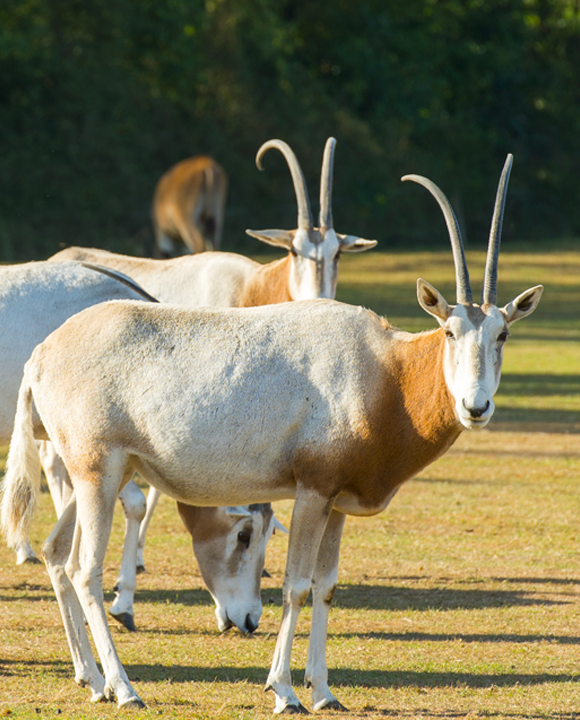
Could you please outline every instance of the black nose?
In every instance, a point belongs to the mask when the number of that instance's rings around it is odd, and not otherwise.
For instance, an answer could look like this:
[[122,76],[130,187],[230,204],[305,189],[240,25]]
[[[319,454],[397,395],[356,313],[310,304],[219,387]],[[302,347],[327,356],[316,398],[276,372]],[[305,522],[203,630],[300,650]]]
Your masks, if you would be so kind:
[[473,418],[478,418],[482,416],[488,409],[490,405],[489,399],[484,407],[479,407],[469,408],[465,403],[465,399],[463,399],[462,403],[465,408]]
[[247,615],[245,621],[245,628],[248,633],[252,633],[257,629],[258,625],[257,622],[255,625],[251,618],[249,613]]

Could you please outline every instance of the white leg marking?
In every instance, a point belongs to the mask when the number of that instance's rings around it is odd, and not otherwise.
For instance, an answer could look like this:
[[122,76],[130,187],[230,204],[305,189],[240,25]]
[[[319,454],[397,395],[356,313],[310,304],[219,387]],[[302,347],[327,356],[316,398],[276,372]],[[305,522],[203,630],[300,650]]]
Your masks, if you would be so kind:
[[332,506],[332,501],[313,491],[299,489],[296,496],[290,533],[288,555],[283,590],[283,614],[273,659],[267,683],[267,688],[272,688],[276,696],[275,714],[290,710],[304,712],[303,707],[292,689],[290,666],[292,644],[299,612],[307,599],[320,544]]
[[137,572],[145,572],[144,551],[147,531],[154,511],[160,496],[161,496],[161,492],[151,485],[147,497],[147,506],[145,516],[141,523],[139,531],[139,536],[137,550]]
[[312,582],[313,604],[312,621],[305,677],[305,685],[312,688],[313,710],[327,709],[346,710],[328,688],[328,674],[326,662],[326,652],[328,617],[338,578],[338,564],[340,545],[345,519],[345,515],[333,509],[329,518],[319,550]]
[[43,547],[43,552],[60,610],[75,670],[75,681],[82,686],[87,686],[92,690],[91,702],[97,702],[105,699],[105,680],[99,671],[93,656],[85,626],[84,615],[74,588],[64,569],[70,553],[76,522],[76,501],[73,496]]
[[121,485],[124,462],[120,457],[110,457],[102,463],[100,475],[93,474],[88,478],[73,478],[77,503],[77,521],[70,555],[66,568],[67,574],[71,579],[89,624],[105,676],[105,696],[109,699],[116,697],[119,707],[130,705],[143,707],[143,703],[132,687],[117,654],[107,622],[103,601],[103,589],[102,584],[103,564],[111,529],[114,507]]
[[132,631],[136,629],[134,622],[134,598],[136,587],[136,572],[138,539],[140,524],[145,515],[146,506],[144,494],[134,481],[130,480],[119,495],[126,518],[125,535],[121,566],[115,587],[116,597],[114,602],[109,611],[111,615],[128,629]]
[[39,440],[37,444],[41,464],[45,474],[55,509],[59,518],[72,495],[73,489],[69,476],[63,461],[55,451],[53,443],[49,441]]

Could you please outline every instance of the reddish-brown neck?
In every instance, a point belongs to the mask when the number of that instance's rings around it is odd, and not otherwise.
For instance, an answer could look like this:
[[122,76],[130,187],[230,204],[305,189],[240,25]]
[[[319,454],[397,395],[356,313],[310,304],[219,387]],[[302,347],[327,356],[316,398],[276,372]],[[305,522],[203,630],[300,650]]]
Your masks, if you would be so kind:
[[291,256],[289,255],[283,259],[266,264],[259,269],[251,278],[244,288],[238,302],[238,307],[248,307],[287,302],[292,300],[289,288]]

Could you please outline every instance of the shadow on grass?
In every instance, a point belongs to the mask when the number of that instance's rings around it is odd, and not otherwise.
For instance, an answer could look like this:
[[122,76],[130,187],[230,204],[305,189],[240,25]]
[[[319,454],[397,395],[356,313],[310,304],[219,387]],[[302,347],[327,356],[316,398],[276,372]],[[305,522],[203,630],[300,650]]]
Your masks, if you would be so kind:
[[[578,682],[579,675],[547,673],[506,673],[502,674],[458,672],[426,672],[385,670],[329,669],[329,684],[340,687],[417,688],[425,689],[462,687],[473,688],[532,686],[547,684]],[[268,675],[268,667],[237,667],[233,666],[207,667],[153,664],[124,664],[125,669],[132,683],[145,682],[149,683],[168,682],[175,684],[184,683],[245,682],[264,685]],[[1,661],[0,666],[0,676],[29,677],[36,672],[66,678],[73,682],[73,669],[70,663],[58,661]],[[304,668],[294,669],[296,684],[300,683],[304,674]]]
[[371,632],[338,633],[330,631],[329,636],[340,638],[358,638],[362,640],[383,640],[395,642],[454,642],[459,641],[467,644],[474,643],[501,643],[524,644],[548,643],[558,645],[580,645],[580,636],[542,635],[495,634],[431,633],[407,631],[399,633]]
[[532,394],[546,396],[575,395],[580,394],[580,375],[525,374],[517,374],[503,373],[499,393],[511,396],[527,396]]
[[521,408],[506,406],[502,406],[495,410],[494,420],[487,428],[493,430],[495,424],[502,424],[501,430],[506,430],[505,424],[525,423],[528,432],[562,432],[562,429],[553,430],[549,427],[553,425],[564,427],[569,426],[565,431],[577,433],[580,420],[580,411],[572,410],[525,408]]
[[335,595],[335,607],[340,608],[383,610],[431,610],[482,609],[502,607],[545,606],[564,605],[568,602],[560,600],[551,600],[541,597],[531,596],[524,590],[498,590],[443,588],[413,588],[397,586],[347,585],[339,585]]
[[[375,610],[432,610],[479,609],[501,607],[548,606],[569,604],[564,600],[552,600],[537,596],[537,591],[533,596],[525,590],[438,588],[411,588],[403,586],[363,585],[347,585],[338,586],[334,599],[335,608],[345,608]],[[213,606],[213,602],[208,592],[201,589],[175,591],[155,590],[137,591],[136,599],[139,603],[178,604],[190,607],[197,606]],[[282,594],[280,588],[262,589],[262,600],[265,605],[282,606]],[[550,582],[544,579],[538,582]]]
[[[137,588],[135,599],[137,603],[178,604],[189,606],[214,606],[213,601],[208,591],[204,589],[191,589],[175,591],[176,590],[155,590],[141,589]],[[111,601],[114,596],[107,594],[107,596]]]
[[61,677],[68,677],[73,678],[74,674],[72,662],[57,660],[6,660],[0,659],[0,678],[9,676],[18,677],[26,677],[30,678],[33,674],[51,675]]
[[[447,688],[460,687],[479,688],[529,686],[553,683],[569,683],[578,681],[579,676],[570,674],[527,673],[481,674],[465,672],[423,672],[392,670],[375,670],[329,669],[329,684],[336,687],[403,688]],[[132,682],[157,682],[170,681],[175,684],[193,682],[228,682],[235,683],[244,682],[265,685],[269,669],[265,667],[247,667],[223,666],[210,668],[178,665],[171,666],[153,665],[124,665]],[[302,681],[304,669],[294,669],[294,682],[297,687]]]

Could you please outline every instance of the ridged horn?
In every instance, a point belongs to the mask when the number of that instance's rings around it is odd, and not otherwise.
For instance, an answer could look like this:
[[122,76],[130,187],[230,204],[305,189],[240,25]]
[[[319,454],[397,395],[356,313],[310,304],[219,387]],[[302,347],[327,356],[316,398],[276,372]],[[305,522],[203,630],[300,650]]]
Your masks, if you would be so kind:
[[333,228],[332,205],[332,192],[333,174],[334,154],[336,143],[336,139],[330,136],[326,142],[324,151],[320,185],[320,205],[319,228]]
[[450,238],[455,268],[456,280],[456,293],[457,303],[468,304],[472,302],[472,293],[462,239],[458,222],[450,203],[444,193],[431,181],[423,176],[415,175],[406,175],[402,177],[402,181],[412,181],[420,184],[430,191],[437,201],[444,215]]
[[513,155],[508,153],[500,179],[497,190],[487,253],[485,270],[484,283],[482,294],[482,303],[495,305],[497,301],[497,278],[499,254],[505,204],[509,179],[513,162]]
[[261,163],[261,159],[267,150],[274,148],[279,150],[284,156],[289,167],[292,177],[298,205],[298,229],[311,230],[313,227],[313,222],[305,179],[297,159],[294,153],[288,144],[281,140],[273,139],[263,144],[258,151],[256,157],[256,164],[259,170],[263,170]]

